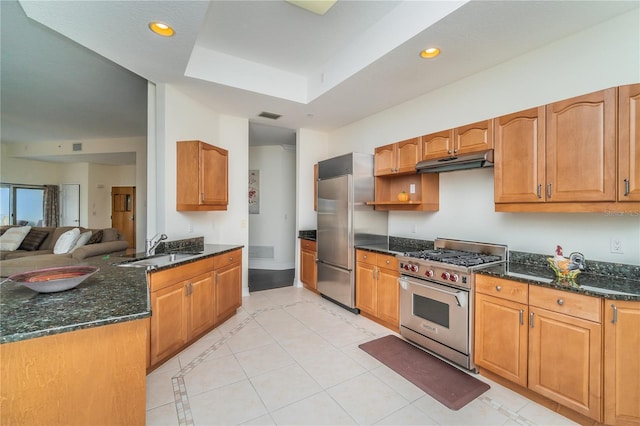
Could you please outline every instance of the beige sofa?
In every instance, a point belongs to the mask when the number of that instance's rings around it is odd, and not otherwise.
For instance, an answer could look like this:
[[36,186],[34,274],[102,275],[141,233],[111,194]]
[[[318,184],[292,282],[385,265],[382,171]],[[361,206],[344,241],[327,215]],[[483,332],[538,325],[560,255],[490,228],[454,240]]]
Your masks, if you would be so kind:
[[[128,244],[123,235],[115,228],[95,229],[87,229],[79,227],[80,231],[83,232],[90,230],[94,233],[102,230],[102,237],[100,242],[79,247],[69,253],[63,254],[53,254],[53,250],[56,242],[63,233],[74,228],[70,226],[66,227],[31,227],[35,230],[43,230],[49,233],[40,245],[37,250],[28,250],[0,251],[0,260],[4,261],[35,256],[49,255],[61,258],[69,258],[78,261],[97,256],[103,256],[108,254],[125,252],[128,248]],[[0,226],[0,232],[2,232],[12,226]]]

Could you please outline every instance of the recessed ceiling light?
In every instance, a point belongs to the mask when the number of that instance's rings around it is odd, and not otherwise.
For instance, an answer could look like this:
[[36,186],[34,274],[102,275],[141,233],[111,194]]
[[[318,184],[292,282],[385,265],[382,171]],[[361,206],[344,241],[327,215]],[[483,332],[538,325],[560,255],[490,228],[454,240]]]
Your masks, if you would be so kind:
[[172,27],[165,23],[159,21],[156,21],[149,23],[149,28],[155,33],[161,36],[168,37],[172,36],[176,33],[175,32]]
[[421,57],[426,59],[430,58],[434,58],[440,54],[440,49],[435,47],[431,47],[421,51],[420,54]]

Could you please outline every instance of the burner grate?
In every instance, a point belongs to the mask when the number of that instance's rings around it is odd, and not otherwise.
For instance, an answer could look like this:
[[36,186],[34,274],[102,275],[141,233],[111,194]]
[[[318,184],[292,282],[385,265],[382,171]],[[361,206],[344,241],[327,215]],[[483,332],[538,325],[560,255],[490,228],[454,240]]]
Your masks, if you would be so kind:
[[418,258],[424,260],[433,261],[468,267],[502,260],[501,256],[487,254],[446,249],[435,249],[412,252],[407,252],[403,254],[406,257]]

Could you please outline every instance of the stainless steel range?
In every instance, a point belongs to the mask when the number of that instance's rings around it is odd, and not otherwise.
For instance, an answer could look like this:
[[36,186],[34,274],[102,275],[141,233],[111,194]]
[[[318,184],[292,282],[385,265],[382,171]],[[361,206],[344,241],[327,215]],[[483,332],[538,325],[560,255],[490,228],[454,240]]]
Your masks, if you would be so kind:
[[508,258],[508,247],[503,245],[437,238],[434,242],[434,249],[405,253],[398,257],[401,276],[399,280],[400,288],[400,332],[402,336],[440,357],[472,371],[476,371],[473,359],[473,298],[475,277],[473,273],[479,269],[506,262]]

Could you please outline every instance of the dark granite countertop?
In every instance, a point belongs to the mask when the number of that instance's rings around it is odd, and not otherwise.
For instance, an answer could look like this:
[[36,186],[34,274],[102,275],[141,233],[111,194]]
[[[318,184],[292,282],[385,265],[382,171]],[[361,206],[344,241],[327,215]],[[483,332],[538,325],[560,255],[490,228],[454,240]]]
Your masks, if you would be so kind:
[[[11,281],[5,280],[0,283],[0,343],[7,343],[99,326],[146,318],[152,315],[146,277],[147,268],[124,268],[114,264],[145,256],[143,254],[120,256],[108,256],[88,260],[80,264],[99,266],[100,270],[73,289],[56,293],[38,293]],[[243,247],[239,245],[205,245],[200,255],[183,262],[177,262],[171,265],[149,269],[154,270],[166,269],[177,265],[196,261]],[[37,260],[34,256],[33,270],[38,269]]]
[[316,239],[316,230],[300,230],[299,233],[298,238],[301,239],[305,239],[315,241]]
[[[625,265],[587,260],[587,267],[586,271],[578,275],[573,282],[556,280],[555,275],[546,262],[546,255],[533,254],[520,252],[510,252],[510,262],[479,270],[479,274],[489,275],[535,285],[543,286],[592,296],[617,300],[640,301],[640,266]],[[360,245],[355,248],[384,254],[401,255],[406,252],[433,248],[433,242],[395,237],[389,237],[389,243],[385,245]]]
[[503,264],[479,270],[477,274],[489,275],[530,284],[583,294],[598,297],[617,300],[640,301],[640,280],[636,280],[625,277],[602,275],[587,271],[580,274],[572,281],[557,280],[554,273],[549,267],[513,262]]

